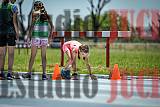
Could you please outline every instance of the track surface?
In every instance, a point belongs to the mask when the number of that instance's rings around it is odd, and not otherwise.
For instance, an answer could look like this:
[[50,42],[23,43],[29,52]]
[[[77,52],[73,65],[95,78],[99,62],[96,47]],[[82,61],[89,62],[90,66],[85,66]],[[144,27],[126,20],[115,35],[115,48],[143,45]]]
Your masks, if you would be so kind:
[[[65,107],[100,107],[159,107],[160,103],[160,81],[158,80],[151,79],[137,80],[138,79],[129,80],[113,81],[105,79],[99,79],[95,81],[90,80],[83,77],[78,80],[74,80],[48,81],[42,81],[38,79],[30,80],[24,80],[26,79],[8,81],[6,80],[0,81],[0,107],[37,107],[35,106],[42,107],[58,107],[56,106]],[[133,89],[133,92],[130,96],[131,89]],[[114,93],[115,97],[111,99],[111,95],[112,97]],[[45,98],[43,94],[44,93],[46,94]],[[124,90],[128,88],[128,91]],[[11,98],[8,97],[11,96]]]

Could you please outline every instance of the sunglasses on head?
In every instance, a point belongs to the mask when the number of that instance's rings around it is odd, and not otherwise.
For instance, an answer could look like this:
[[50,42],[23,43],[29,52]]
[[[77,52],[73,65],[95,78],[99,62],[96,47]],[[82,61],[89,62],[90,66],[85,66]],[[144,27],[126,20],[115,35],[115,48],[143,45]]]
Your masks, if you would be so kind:
[[38,1],[34,3],[34,7],[37,8],[42,8],[43,7],[43,3],[39,1]]

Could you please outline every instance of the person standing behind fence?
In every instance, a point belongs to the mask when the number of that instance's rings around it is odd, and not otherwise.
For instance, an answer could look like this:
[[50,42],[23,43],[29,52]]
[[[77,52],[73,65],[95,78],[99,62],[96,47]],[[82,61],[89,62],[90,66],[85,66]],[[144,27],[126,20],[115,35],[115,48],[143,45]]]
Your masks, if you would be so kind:
[[[51,20],[45,9],[45,8],[42,2],[40,1],[36,1],[34,4],[34,6],[32,14],[32,20],[31,25],[29,29],[28,40],[31,38],[31,55],[28,68],[29,72],[25,74],[22,75],[23,78],[26,78],[31,79],[32,72],[30,71],[32,71],[32,67],[34,63],[35,57],[36,56],[38,47],[42,48],[41,49],[42,65],[43,72],[42,76],[42,80],[46,80],[48,79],[46,73],[46,51],[48,43],[52,39],[53,25]],[[50,34],[49,31],[49,27],[50,29]]]
[[0,4],[0,79],[5,79],[4,68],[5,62],[5,58],[7,50],[8,48],[8,71],[7,78],[8,80],[12,80],[13,79],[12,74],[13,65],[14,61],[14,51],[16,43],[16,39],[20,38],[19,37],[19,31],[17,22],[17,18],[18,10],[17,6],[9,3],[11,1],[7,0],[2,0],[2,4]]

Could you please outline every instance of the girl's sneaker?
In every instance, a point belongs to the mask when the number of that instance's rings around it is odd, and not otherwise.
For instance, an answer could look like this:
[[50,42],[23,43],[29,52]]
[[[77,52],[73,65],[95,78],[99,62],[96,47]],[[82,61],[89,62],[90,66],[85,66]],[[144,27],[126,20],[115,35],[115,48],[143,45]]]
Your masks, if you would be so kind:
[[13,80],[12,74],[10,73],[8,73],[7,76],[7,80]]
[[97,77],[95,75],[91,74],[90,73],[90,78],[93,80],[97,80]]
[[4,72],[1,72],[0,75],[0,80],[5,80],[5,76]]
[[24,78],[28,78],[30,81],[31,77],[31,73],[24,73],[26,74],[22,74],[23,79]]
[[48,78],[46,74],[42,74],[42,80],[48,80]]
[[70,74],[70,70],[68,70],[62,69],[61,72],[61,76],[63,79],[70,80],[71,78]]
[[19,73],[17,72],[13,72],[12,74],[14,79],[20,79]]
[[73,80],[79,80],[78,73],[73,73],[72,76]]

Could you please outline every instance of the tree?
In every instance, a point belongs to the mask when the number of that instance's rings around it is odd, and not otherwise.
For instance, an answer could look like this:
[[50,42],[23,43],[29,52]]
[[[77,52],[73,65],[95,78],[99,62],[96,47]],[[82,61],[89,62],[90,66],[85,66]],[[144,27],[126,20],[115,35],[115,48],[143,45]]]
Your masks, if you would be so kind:
[[[32,6],[32,8],[28,16],[28,24],[27,29],[25,29],[24,22],[25,18],[22,12],[22,5],[24,1],[25,0],[18,0],[17,3],[18,3],[20,15],[19,16],[18,21],[20,28],[20,30],[22,34],[22,36],[25,36],[26,35],[26,31],[27,32],[31,22],[31,18],[33,7],[33,3]],[[33,2],[34,4],[35,0],[33,0]]]
[[111,26],[111,20],[110,22],[109,12],[108,11],[104,13],[105,14],[101,16],[100,20],[103,20],[103,23],[101,25],[100,30],[105,31],[109,31]]
[[23,36],[26,32],[23,22],[25,19],[22,13],[22,5],[24,1],[25,0],[19,0],[17,1],[19,6],[20,11],[19,9],[20,14],[18,19],[19,27],[20,25],[20,30]]
[[[151,28],[152,34],[152,39],[155,40],[160,39],[160,14],[155,12],[152,17],[153,19],[152,20],[152,24]],[[154,17],[155,18],[153,18],[153,17]]]
[[91,15],[87,15],[84,20],[83,25],[84,32],[85,31],[92,31],[93,30],[92,27],[93,25]]
[[75,31],[83,31],[83,23],[84,23],[82,18],[78,17],[74,19],[74,24],[72,26],[72,30]]
[[[88,1],[90,4],[90,8],[88,7],[89,12],[90,10],[92,21],[92,30],[94,31],[98,31],[103,22],[103,20],[100,21],[100,17],[102,10],[106,5],[107,4],[112,0],[98,0],[97,6],[95,5],[93,1],[95,0],[88,0]],[[94,42],[97,43],[98,41],[98,39],[95,34]]]
[[102,10],[106,5],[107,4],[112,0],[98,0],[98,2],[97,6],[95,6],[93,0],[88,0],[88,1],[90,4],[90,8],[88,7],[89,12],[90,10],[92,21],[92,30],[97,31],[98,31],[103,21],[104,20],[100,20],[100,17]]
[[35,0],[33,0],[32,5],[32,7],[29,13],[28,18],[28,25],[26,31],[28,31],[30,26],[31,26],[32,16],[33,7]]
[[158,14],[158,24],[159,24],[158,28],[159,34],[159,39],[160,37],[160,14]]
[[109,12],[109,16],[110,28],[111,31],[118,31],[118,26],[119,22],[118,21],[119,17],[118,13],[114,10],[110,10]]

